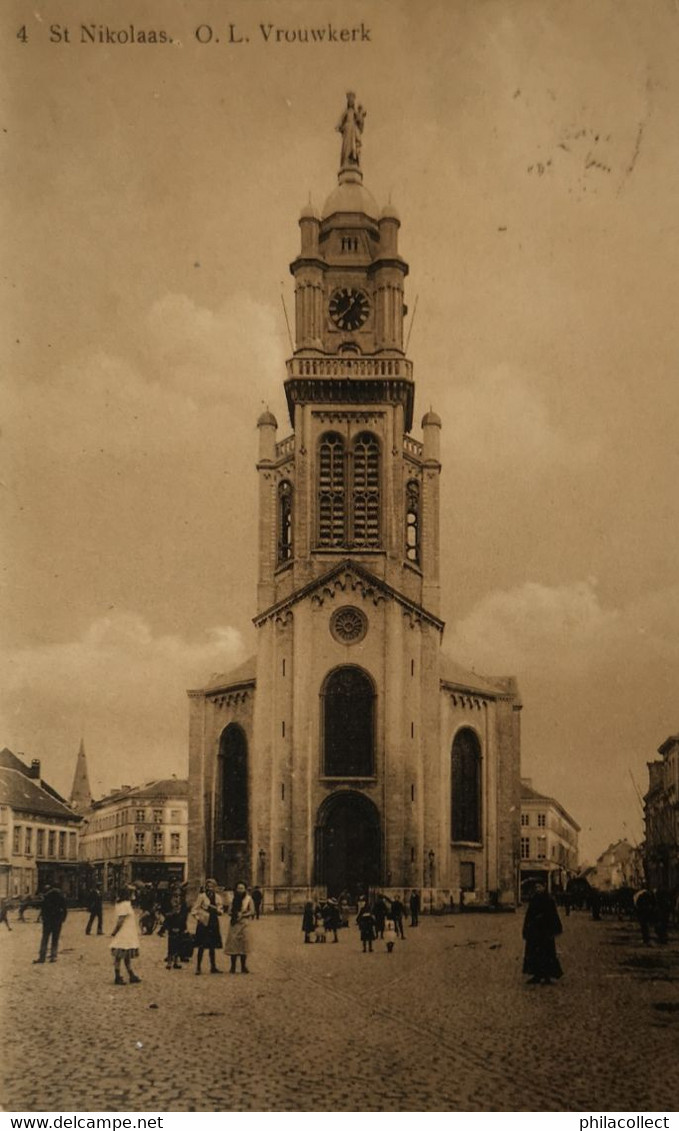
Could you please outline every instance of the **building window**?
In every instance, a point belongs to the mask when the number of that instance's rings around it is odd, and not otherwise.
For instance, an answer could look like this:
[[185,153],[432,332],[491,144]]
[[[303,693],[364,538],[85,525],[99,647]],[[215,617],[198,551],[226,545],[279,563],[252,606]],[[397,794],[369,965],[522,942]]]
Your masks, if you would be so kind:
[[156,855],[162,855],[164,851],[164,836],[163,832],[153,832],[153,853]]
[[539,836],[537,839],[537,859],[542,860],[546,859],[546,836]]
[[146,811],[142,808],[138,808],[136,811],[135,820],[139,823],[144,823],[146,819]]
[[66,856],[66,833],[60,830],[59,835],[59,858],[64,859]]
[[22,826],[18,825],[14,827],[13,834],[13,851],[16,855],[21,853],[21,838]]
[[145,834],[143,831],[135,832],[135,843],[134,850],[135,854],[140,855],[145,854]]
[[220,746],[221,804],[221,830],[223,839],[229,841],[248,841],[249,830],[248,750],[246,736],[241,727],[236,724],[230,724],[221,735]]
[[181,821],[181,810],[170,810],[170,821],[175,823]]
[[32,852],[32,836],[33,830],[30,826],[25,829],[25,844],[24,851],[26,855],[30,855]]
[[48,833],[48,858],[54,858],[56,854],[56,835],[55,831],[51,830]]
[[362,433],[357,437],[353,447],[353,545],[357,547],[374,547],[380,545],[380,483],[379,446],[376,438],[369,433]]
[[546,814],[542,813],[537,813],[537,827],[546,827]]
[[343,546],[345,540],[345,474],[344,441],[338,433],[327,433],[322,437],[319,450],[319,545],[323,547]]
[[323,774],[330,777],[371,777],[374,773],[374,722],[375,696],[373,684],[368,675],[357,667],[343,666],[330,673],[324,683],[321,693],[323,749]]
[[180,845],[180,833],[170,833],[170,849],[172,855],[179,855],[181,850]]
[[[364,432],[357,436],[350,451],[346,451],[344,440],[338,433],[325,433],[319,445],[318,542],[319,547],[351,547],[367,549],[381,545],[380,518],[380,452],[378,440],[370,433]],[[351,499],[351,506],[347,508],[347,496]]]
[[163,809],[153,809],[153,822],[160,825],[163,821],[164,813]]
[[520,854],[522,860],[526,860],[530,859],[530,837],[521,837],[520,846]]
[[0,805],[0,824],[8,824],[8,808],[4,805]]
[[460,862],[460,886],[462,891],[475,891],[475,866],[474,862]]
[[521,826],[526,827],[530,825],[530,817],[528,813],[521,813]]
[[4,830],[0,830],[0,859],[6,859],[7,842],[6,833]]
[[453,742],[451,760],[451,828],[453,840],[479,842],[481,838],[481,753],[479,741],[474,731],[465,727],[457,733]]
[[406,488],[406,559],[416,565],[420,565],[420,483],[416,480],[410,480]]
[[290,560],[293,555],[293,536],[292,513],[293,491],[292,485],[289,481],[285,480],[278,485],[277,537],[277,563],[282,564]]
[[37,840],[36,853],[38,857],[43,857],[45,853],[45,829],[37,829]]

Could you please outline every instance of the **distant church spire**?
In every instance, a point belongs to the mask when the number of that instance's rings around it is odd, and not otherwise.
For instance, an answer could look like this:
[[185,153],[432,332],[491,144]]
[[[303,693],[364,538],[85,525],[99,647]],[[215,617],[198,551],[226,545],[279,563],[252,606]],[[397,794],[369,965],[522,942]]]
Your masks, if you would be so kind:
[[81,739],[70,797],[70,803],[73,808],[81,812],[89,808],[93,801],[89,780],[87,763],[83,739]]

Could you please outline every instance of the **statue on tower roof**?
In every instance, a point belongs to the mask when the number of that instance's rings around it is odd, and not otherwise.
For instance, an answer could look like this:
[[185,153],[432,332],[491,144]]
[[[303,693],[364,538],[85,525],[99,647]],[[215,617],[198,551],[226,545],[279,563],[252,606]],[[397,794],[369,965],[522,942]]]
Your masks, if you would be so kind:
[[342,135],[342,143],[340,163],[340,172],[358,169],[360,165],[361,136],[363,131],[366,111],[360,104],[356,104],[356,95],[352,92],[347,92],[347,105],[336,128]]

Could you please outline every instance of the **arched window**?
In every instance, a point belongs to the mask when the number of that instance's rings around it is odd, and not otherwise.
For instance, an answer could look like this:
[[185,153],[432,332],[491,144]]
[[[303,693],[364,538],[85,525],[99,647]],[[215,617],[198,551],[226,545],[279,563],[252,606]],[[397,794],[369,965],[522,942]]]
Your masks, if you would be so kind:
[[380,545],[380,485],[379,446],[375,437],[369,433],[361,433],[355,440],[353,448],[353,480],[352,484],[353,544],[357,547],[372,547]]
[[420,565],[420,549],[421,529],[420,506],[420,483],[416,480],[411,480],[407,483],[406,492],[406,559],[416,565]]
[[343,666],[330,673],[325,681],[321,695],[323,734],[323,774],[330,777],[371,777],[374,772],[374,710],[375,696],[372,682],[365,672],[354,666]]
[[277,564],[281,564],[291,560],[293,552],[292,523],[292,512],[293,490],[292,485],[289,481],[285,480],[279,483],[278,490],[277,537]]
[[321,439],[319,450],[319,545],[323,547],[342,546],[346,541],[345,526],[345,474],[344,441],[338,433],[326,433]]
[[454,841],[481,842],[481,751],[479,741],[474,731],[465,727],[457,733],[453,741],[451,760],[451,836]]
[[221,736],[219,752],[221,775],[221,839],[228,841],[247,841],[249,832],[249,807],[247,739],[241,727],[232,723],[227,726]]

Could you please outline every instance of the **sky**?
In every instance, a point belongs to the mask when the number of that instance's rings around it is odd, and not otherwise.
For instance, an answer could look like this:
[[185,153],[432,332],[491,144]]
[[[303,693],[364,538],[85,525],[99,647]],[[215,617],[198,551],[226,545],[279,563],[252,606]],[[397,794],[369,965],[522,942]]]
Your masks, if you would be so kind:
[[[283,386],[293,294],[288,265],[299,249],[298,216],[309,197],[319,208],[336,183],[340,140],[334,129],[351,88],[367,110],[362,156],[364,183],[381,204],[391,199],[401,217],[400,249],[408,263],[409,347],[416,378],[416,423],[431,404],[443,419],[441,496],[444,650],[462,664],[488,675],[516,674],[522,693],[522,771],[540,791],[557,798],[580,824],[582,857],[591,861],[613,840],[642,838],[641,800],[658,745],[679,729],[678,411],[679,175],[679,5],[673,0],[417,1],[235,0],[226,8],[216,0],[97,0],[96,30],[166,30],[170,44],[81,43],[80,23],[92,24],[93,8],[77,0],[8,0],[3,7],[2,113],[3,513],[0,744],[41,760],[46,780],[68,794],[80,739],[84,738],[94,793],[187,770],[188,689],[254,655],[257,416],[267,404],[289,433]],[[357,42],[299,42],[299,30],[325,28],[360,28]]]

